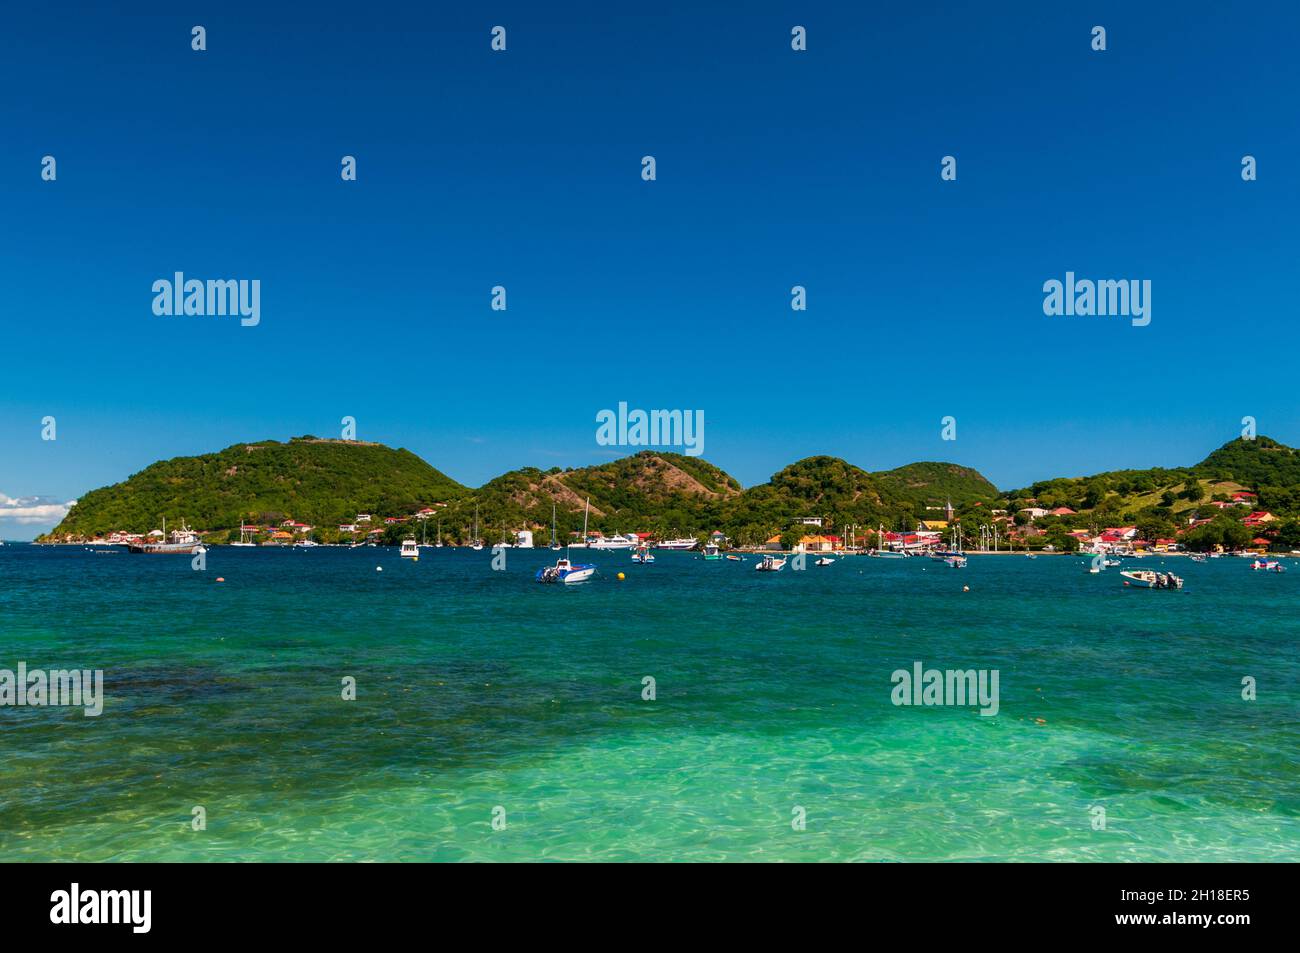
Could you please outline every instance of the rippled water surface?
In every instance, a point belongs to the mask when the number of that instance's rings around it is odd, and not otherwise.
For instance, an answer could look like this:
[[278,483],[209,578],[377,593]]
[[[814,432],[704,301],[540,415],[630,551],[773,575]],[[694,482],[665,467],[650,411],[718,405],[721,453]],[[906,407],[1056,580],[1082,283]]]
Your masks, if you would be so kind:
[[[103,668],[106,705],[97,719],[73,709],[0,707],[0,859],[728,860],[1289,860],[1300,837],[1300,561],[1284,574],[1252,573],[1246,560],[1168,561],[1187,581],[1183,593],[1125,590],[1116,569],[1091,577],[1076,557],[974,556],[964,571],[926,560],[844,559],[829,567],[761,575],[745,565],[668,552],[643,568],[621,553],[589,553],[602,572],[590,584],[537,586],[531,576],[554,553],[509,551],[507,572],[492,572],[489,551],[426,550],[415,564],[388,549],[210,550],[203,573],[183,558],[10,545],[0,548],[0,668]],[[902,707],[891,704],[891,673],[920,661],[927,667],[997,669],[1001,710],[991,718],[970,707]],[[1244,676],[1258,680],[1258,701],[1241,699]],[[357,701],[340,699],[343,677],[357,679]],[[194,806],[206,808],[207,830],[190,829]],[[642,700],[644,676],[656,679],[656,700]],[[1092,830],[1094,807],[1106,809],[1106,830]],[[795,808],[806,811],[806,830],[792,829]],[[495,807],[504,808],[505,830],[492,828]]]

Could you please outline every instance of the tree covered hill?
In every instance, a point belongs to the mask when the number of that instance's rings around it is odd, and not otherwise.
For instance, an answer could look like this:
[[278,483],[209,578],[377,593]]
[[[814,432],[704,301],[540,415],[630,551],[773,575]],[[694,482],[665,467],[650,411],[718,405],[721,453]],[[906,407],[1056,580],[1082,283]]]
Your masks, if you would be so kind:
[[193,527],[206,530],[237,528],[244,519],[267,523],[289,518],[315,525],[334,525],[351,520],[358,512],[397,513],[461,496],[469,491],[409,451],[371,443],[300,437],[285,443],[265,441],[235,445],[215,453],[159,461],[118,484],[91,491],[80,498],[51,536],[70,534],[90,536],[115,530],[145,532],[159,527],[164,516],[172,527],[184,519]]
[[[477,510],[480,539],[493,544],[526,527],[548,540],[553,504],[560,539],[582,528],[584,502],[590,499],[590,528],[608,533],[640,531],[662,536],[703,535],[717,528],[743,543],[759,543],[807,517],[821,517],[832,532],[845,525],[903,527],[918,518],[937,517],[948,498],[956,504],[995,500],[997,490],[975,470],[946,463],[922,463],[874,474],[832,456],[811,457],[785,467],[764,484],[745,490],[736,479],[703,459],[669,452],[645,451],[603,464],[571,469],[524,468],[503,474],[474,491],[462,486],[408,451],[366,443],[302,437],[283,443],[271,441],[235,445],[217,453],[160,461],[121,483],[87,493],[47,538],[88,537],[112,531],[144,532],[159,527],[164,516],[175,526],[182,518],[219,541],[245,519],[265,526],[288,518],[318,527],[317,539],[338,539],[337,526],[366,511],[377,516],[410,516],[423,507],[434,506],[437,515],[419,531],[432,537],[440,524],[444,539],[461,542],[471,536]],[[388,541],[412,531],[413,523],[388,527]]]
[[560,539],[582,529],[584,502],[590,498],[589,529],[610,533],[640,531],[672,535],[706,531],[716,521],[720,503],[742,493],[741,485],[730,475],[701,459],[668,452],[644,451],[609,463],[573,469],[520,468],[497,477],[469,495],[452,503],[440,515],[444,533],[461,540],[470,533],[477,505],[481,537],[487,542],[497,542],[515,529],[530,528],[549,536],[553,502]]
[[[1223,445],[1197,464],[1182,468],[1157,468],[1111,471],[1084,477],[1045,480],[1007,494],[1009,508],[1016,511],[1030,505],[1048,509],[1067,507],[1077,511],[1071,516],[1033,520],[1040,529],[1099,528],[1118,525],[1135,525],[1143,539],[1178,538],[1193,548],[1240,547],[1259,536],[1271,539],[1280,549],[1300,546],[1300,453],[1266,436],[1251,440],[1240,438]],[[1252,527],[1243,524],[1246,516],[1256,510],[1268,511],[1276,520]],[[1233,495],[1246,492],[1245,505],[1215,505],[1234,503]]]

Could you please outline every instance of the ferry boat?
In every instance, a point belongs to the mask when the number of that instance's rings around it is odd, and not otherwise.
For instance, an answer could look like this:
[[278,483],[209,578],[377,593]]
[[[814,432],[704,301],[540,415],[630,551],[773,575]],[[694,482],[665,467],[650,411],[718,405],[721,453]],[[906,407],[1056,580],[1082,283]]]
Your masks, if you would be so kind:
[[132,553],[151,554],[170,554],[191,555],[204,550],[201,545],[199,535],[188,529],[183,520],[181,529],[172,531],[169,536],[166,532],[165,517],[163,523],[163,542],[148,542],[129,544],[128,551]]
[[678,539],[664,540],[657,543],[657,548],[671,550],[675,550],[686,551],[694,549],[698,544],[698,540],[694,538],[680,538]]
[[419,552],[416,540],[414,536],[408,536],[401,541],[400,557],[407,558],[418,560]]
[[600,550],[621,550],[632,549],[640,545],[640,538],[630,535],[617,535],[609,537],[599,536],[586,539],[586,548]]

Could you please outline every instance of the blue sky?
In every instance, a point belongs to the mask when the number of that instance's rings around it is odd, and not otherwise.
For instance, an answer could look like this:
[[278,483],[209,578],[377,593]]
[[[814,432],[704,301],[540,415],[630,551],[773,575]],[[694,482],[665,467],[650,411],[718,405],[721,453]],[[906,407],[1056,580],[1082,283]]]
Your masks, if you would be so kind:
[[[585,465],[628,452],[595,444],[596,412],[618,406],[703,410],[706,457],[750,486],[804,455],[830,453],[872,470],[939,458],[977,467],[1002,487],[1120,467],[1189,464],[1238,434],[1244,414],[1273,438],[1300,444],[1295,394],[1286,387],[1296,348],[1298,58],[1295,4],[969,3],[905,9],[833,3],[659,4],[611,14],[606,4],[316,5],[311,14],[266,3],[136,4],[126,13],[102,6],[22,5],[9,12],[0,45],[0,207],[5,341],[0,357],[0,534],[20,539],[50,525],[15,522],[14,499],[68,500],[165,457],[210,451],[247,439],[338,434],[342,416],[356,417],[359,437],[407,447],[470,486],[517,466]],[[260,278],[262,322],[153,315],[151,283],[178,270],[193,278]],[[1043,315],[1043,282],[1070,270],[1082,277],[1150,279],[1153,321]],[[341,156],[357,156],[358,181],[340,180]],[[489,30],[506,26],[508,51],[491,52]],[[808,28],[808,51],[789,49],[794,24]],[[808,311],[789,309],[794,284],[808,288]],[[490,310],[490,288],[507,287],[508,311]],[[207,52],[190,50],[192,25],[207,27]],[[1259,181],[1241,181],[1244,154],[1258,158]],[[641,181],[641,156],[656,156],[658,181]],[[957,181],[940,181],[942,156],[957,157]],[[1090,29],[1107,27],[1107,51],[1090,50]],[[40,180],[43,155],[57,158],[57,181]],[[40,440],[43,416],[57,418],[58,440]],[[943,416],[957,418],[957,441],[940,440]]]

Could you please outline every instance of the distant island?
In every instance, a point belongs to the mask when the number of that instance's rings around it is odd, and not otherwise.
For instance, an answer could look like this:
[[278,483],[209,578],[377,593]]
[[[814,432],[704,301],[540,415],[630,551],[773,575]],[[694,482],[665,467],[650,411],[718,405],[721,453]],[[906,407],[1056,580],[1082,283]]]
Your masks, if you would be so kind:
[[875,545],[880,527],[893,533],[938,532],[971,547],[992,535],[1019,548],[1069,551],[1107,534],[1127,540],[1194,549],[1300,549],[1300,453],[1266,437],[1232,440],[1192,467],[1113,471],[1086,477],[1053,479],[1002,492],[976,470],[953,463],[923,462],[871,473],[834,456],[813,456],[788,465],[763,484],[748,488],[702,458],[648,450],[606,464],[572,469],[519,468],[474,489],[462,485],[409,451],[375,443],[307,437],[242,443],[215,453],[159,461],[122,482],[84,494],[57,527],[36,542],[69,543],[143,534],[186,521],[211,545],[246,540],[263,544],[380,542],[392,546],[408,535],[460,546],[477,534],[487,545],[512,541],[520,529],[533,532],[541,546],[550,540],[553,508],[559,541],[566,542],[580,534],[585,501],[590,500],[590,530],[601,533],[639,533],[654,539],[714,537],[742,547],[816,545]]

